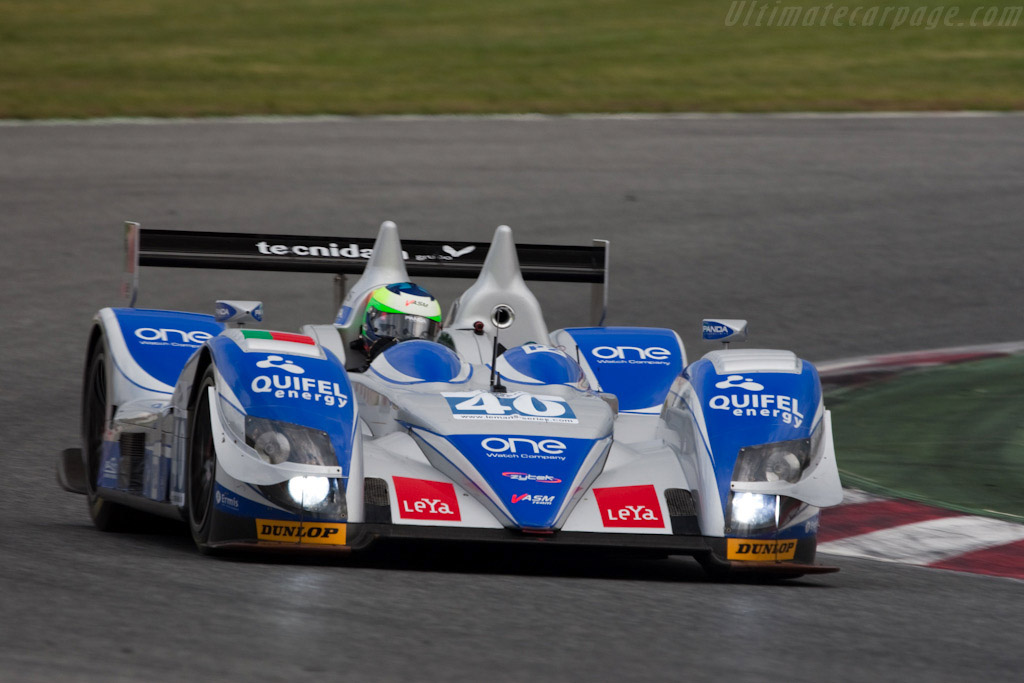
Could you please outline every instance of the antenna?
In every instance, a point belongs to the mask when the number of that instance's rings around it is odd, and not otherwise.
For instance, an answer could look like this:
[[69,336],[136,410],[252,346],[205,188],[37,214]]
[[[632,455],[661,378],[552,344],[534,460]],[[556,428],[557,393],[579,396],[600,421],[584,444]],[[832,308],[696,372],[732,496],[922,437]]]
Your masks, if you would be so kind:
[[495,329],[495,334],[492,347],[492,358],[490,383],[492,392],[501,393],[505,392],[506,388],[501,385],[501,381],[500,374],[496,372],[496,365],[497,357],[506,350],[499,345],[498,337],[501,329],[505,329],[511,326],[515,319],[515,312],[513,308],[506,304],[498,304],[492,311],[490,320]]
[[507,390],[501,383],[501,374],[496,372],[496,364],[499,353],[498,331],[496,330],[495,336],[493,340],[492,349],[492,357],[490,383],[492,393],[503,393]]

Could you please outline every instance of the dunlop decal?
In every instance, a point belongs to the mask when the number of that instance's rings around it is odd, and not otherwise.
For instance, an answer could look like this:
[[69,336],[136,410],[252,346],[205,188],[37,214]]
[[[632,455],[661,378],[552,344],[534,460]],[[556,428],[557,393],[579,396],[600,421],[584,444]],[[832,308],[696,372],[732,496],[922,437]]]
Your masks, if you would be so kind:
[[303,522],[256,519],[257,531],[257,539],[265,541],[288,542],[302,544],[335,545],[346,545],[346,523],[331,523]]
[[727,559],[743,561],[775,561],[792,560],[795,556],[797,544],[797,540],[761,540],[737,539],[729,538],[727,548]]

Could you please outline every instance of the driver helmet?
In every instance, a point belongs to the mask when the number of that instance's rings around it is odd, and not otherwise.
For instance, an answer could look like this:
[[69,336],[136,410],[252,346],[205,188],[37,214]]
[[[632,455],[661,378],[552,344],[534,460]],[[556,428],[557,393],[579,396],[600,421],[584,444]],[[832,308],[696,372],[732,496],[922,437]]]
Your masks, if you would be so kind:
[[377,352],[394,343],[412,339],[434,340],[441,329],[441,308],[439,302],[427,291],[413,283],[404,282],[386,285],[373,291],[366,306],[361,331],[361,337],[367,352]]

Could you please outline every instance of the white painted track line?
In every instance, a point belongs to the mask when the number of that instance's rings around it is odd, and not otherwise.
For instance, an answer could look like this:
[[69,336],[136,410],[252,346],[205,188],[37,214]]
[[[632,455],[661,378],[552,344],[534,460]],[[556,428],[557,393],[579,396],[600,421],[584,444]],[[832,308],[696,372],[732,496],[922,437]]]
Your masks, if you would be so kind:
[[1024,540],[1024,525],[982,517],[960,516],[937,519],[900,526],[820,544],[817,551],[824,553],[919,565],[926,565],[977,550]]

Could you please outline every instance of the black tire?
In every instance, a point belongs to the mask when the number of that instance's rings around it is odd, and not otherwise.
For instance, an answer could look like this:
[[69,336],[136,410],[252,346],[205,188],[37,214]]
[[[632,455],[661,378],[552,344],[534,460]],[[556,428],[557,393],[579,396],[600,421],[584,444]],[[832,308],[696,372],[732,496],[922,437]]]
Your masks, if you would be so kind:
[[209,544],[214,512],[214,498],[217,462],[212,430],[208,387],[215,386],[214,371],[212,364],[202,376],[192,411],[188,447],[186,495],[186,514],[194,542],[201,553],[209,554],[213,551]]
[[97,529],[107,532],[126,531],[135,529],[140,514],[122,505],[108,501],[98,494],[98,484],[102,457],[103,437],[111,417],[108,396],[106,354],[102,338],[98,338],[87,360],[83,385],[81,428],[83,441],[82,448],[86,475],[88,509],[92,520]]

